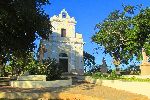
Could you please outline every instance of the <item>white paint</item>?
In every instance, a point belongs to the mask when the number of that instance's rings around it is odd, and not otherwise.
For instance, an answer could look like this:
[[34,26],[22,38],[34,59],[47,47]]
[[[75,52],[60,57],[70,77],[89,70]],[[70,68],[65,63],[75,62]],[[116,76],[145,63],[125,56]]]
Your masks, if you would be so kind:
[[[57,59],[55,60],[59,61],[59,54],[62,53],[66,53],[68,56],[68,72],[72,72],[70,71],[75,70],[81,74],[83,74],[84,70],[83,63],[83,46],[84,42],[83,41],[82,34],[76,33],[75,30],[75,26],[77,22],[76,22],[74,17],[70,17],[66,10],[64,8],[59,15],[54,15],[54,16],[50,18],[51,23],[53,27],[52,29],[53,33],[49,36],[49,40],[47,41],[44,40],[40,41],[44,44],[48,45],[47,47],[46,45],[47,52],[44,56],[45,59],[49,57],[52,58]],[[61,30],[62,28],[66,29],[66,37],[61,37]],[[66,18],[62,18],[62,13],[66,13]],[[51,44],[53,45],[50,45]]]
[[17,80],[20,81],[46,81],[46,75],[29,75],[25,76],[18,76]]
[[123,90],[133,93],[135,93],[147,96],[150,100],[150,82],[128,82],[117,80],[107,80],[93,79],[92,77],[88,76],[86,76],[85,79],[85,81],[99,85],[101,85],[114,88],[116,89]]
[[48,81],[10,81],[11,88],[12,87],[27,88],[38,88],[53,87],[57,87],[68,86],[72,85],[72,79],[68,79],[70,80],[62,80]]

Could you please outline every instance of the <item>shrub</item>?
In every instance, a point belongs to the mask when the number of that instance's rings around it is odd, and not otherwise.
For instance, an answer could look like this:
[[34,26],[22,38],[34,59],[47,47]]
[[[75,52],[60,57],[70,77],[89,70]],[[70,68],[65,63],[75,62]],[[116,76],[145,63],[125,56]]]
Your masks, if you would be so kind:
[[91,76],[93,74],[91,72],[87,72],[83,74],[86,76]]
[[44,65],[46,66],[46,70],[47,80],[52,80],[61,79],[61,75],[63,71],[62,67],[58,64],[60,63],[57,63],[57,61],[53,59],[51,60],[52,59],[47,59],[46,61],[45,59]]
[[61,78],[62,68],[56,60],[48,58],[48,59],[43,60],[43,63],[40,62],[34,59],[34,57],[32,53],[28,53],[30,54],[26,57],[28,58],[22,58],[24,57],[18,58],[14,56],[12,56],[10,60],[9,65],[5,66],[5,72],[10,73],[13,75],[17,75],[18,76],[24,73],[25,72],[29,72],[30,75],[45,75],[47,76],[47,80],[52,80],[59,79]]
[[28,68],[29,74],[32,75],[46,75],[46,66],[38,61],[34,61],[36,62],[31,66]]
[[108,79],[109,80],[120,79],[121,76],[116,74],[116,71],[114,69],[110,74],[106,73],[97,72],[93,74],[92,75],[93,78],[100,79]]
[[51,59],[50,58],[43,60],[43,63],[41,63],[37,61],[33,67],[30,67],[29,72],[31,75],[46,75],[47,76],[47,80],[52,80],[61,79],[62,70],[62,66],[61,68],[59,64],[55,59]]
[[150,78],[143,79],[141,78],[136,78],[135,76],[131,77],[130,78],[119,75],[117,75],[115,70],[114,70],[109,74],[105,73],[105,74],[98,72],[92,74],[92,77],[96,79],[100,79],[111,80],[119,80],[126,81],[130,81],[133,82],[131,81],[136,82],[150,82]]
[[125,77],[122,77],[121,80],[123,81],[127,81],[140,82],[150,82],[150,78],[143,79],[141,78],[137,78],[134,76],[129,78]]
[[119,75],[115,73],[117,72],[114,70],[110,73],[109,79],[118,79],[119,77]]
[[103,77],[101,72],[97,72],[93,74],[92,77],[97,78],[95,79],[100,78],[105,78]]
[[135,65],[131,65],[129,66],[120,73],[123,75],[141,75],[139,74],[141,73],[140,66]]

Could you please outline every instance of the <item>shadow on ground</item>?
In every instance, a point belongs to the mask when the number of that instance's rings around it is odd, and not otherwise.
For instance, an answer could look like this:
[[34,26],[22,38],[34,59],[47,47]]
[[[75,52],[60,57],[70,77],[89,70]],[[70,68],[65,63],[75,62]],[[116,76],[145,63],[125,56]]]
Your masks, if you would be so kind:
[[149,100],[146,96],[135,94],[120,90],[118,90],[111,88],[103,86],[100,86],[93,84],[82,82],[76,82],[71,86],[55,88],[39,88],[33,89],[35,88],[29,89],[14,88],[10,87],[0,87],[0,98],[4,98],[2,99],[0,99],[1,100],[13,99],[16,100],[36,100]]

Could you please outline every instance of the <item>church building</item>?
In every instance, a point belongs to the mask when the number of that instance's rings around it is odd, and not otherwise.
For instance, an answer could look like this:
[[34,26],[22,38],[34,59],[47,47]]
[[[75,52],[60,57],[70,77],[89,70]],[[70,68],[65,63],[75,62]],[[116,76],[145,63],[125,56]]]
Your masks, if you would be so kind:
[[71,72],[75,72],[79,74],[83,74],[84,70],[83,63],[84,65],[83,58],[83,46],[84,42],[83,41],[82,34],[76,33],[75,28],[76,23],[77,23],[74,17],[70,17],[66,10],[64,8],[57,17],[57,14],[50,18],[51,23],[53,27],[52,29],[52,33],[49,38],[49,40],[44,40],[40,41],[45,45],[47,51],[44,54],[44,59],[48,58],[49,57],[52,59],[56,59],[60,64],[63,68],[63,71],[71,73]]

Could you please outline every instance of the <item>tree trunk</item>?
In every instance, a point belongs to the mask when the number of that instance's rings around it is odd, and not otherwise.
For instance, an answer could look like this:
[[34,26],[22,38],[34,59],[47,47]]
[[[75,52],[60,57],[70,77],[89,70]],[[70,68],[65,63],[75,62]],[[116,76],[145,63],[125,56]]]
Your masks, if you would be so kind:
[[4,71],[3,68],[4,70],[3,65],[3,59],[4,58],[0,57],[0,76],[4,76]]
[[0,76],[2,76],[2,65],[0,63]]

